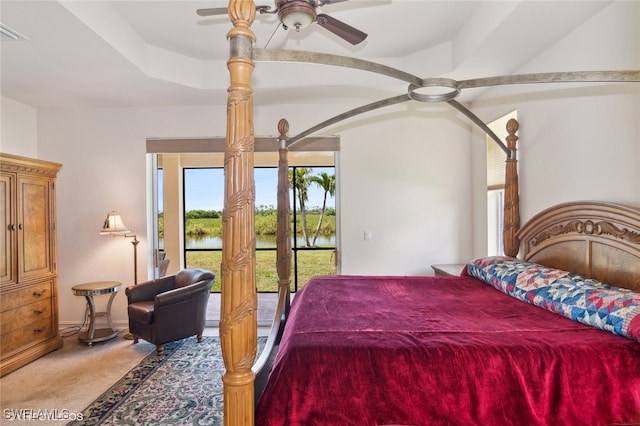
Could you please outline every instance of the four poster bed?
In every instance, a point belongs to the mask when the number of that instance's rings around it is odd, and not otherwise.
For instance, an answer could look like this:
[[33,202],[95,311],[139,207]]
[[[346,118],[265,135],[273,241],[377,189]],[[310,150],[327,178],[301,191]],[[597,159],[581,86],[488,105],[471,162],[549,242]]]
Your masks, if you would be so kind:
[[[256,425],[421,425],[454,424],[573,425],[638,424],[640,420],[640,297],[640,285],[640,209],[607,203],[583,202],[558,205],[541,213],[519,230],[526,261],[507,256],[478,259],[468,264],[460,277],[330,276],[313,278],[295,297],[265,389],[257,404]],[[600,280],[620,286],[601,285]],[[581,271],[581,276],[564,271]]]
[[[229,13],[235,27],[229,32],[231,47],[225,187],[220,335],[226,370],[224,377],[225,425],[261,425],[526,424],[640,424],[640,208],[601,202],[567,203],[545,210],[520,227],[519,219],[516,147],[518,124],[514,119],[508,123],[506,145],[496,140],[507,153],[504,238],[505,256],[479,259],[469,263],[460,277],[337,276],[313,278],[289,306],[290,243],[287,162],[288,126],[283,119],[279,124],[281,147],[278,198],[278,307],[267,345],[256,362],[256,307],[254,234],[251,72],[253,68],[250,25],[256,15],[251,1],[230,1]],[[485,129],[469,111],[449,97],[441,95],[438,100],[447,102]]]

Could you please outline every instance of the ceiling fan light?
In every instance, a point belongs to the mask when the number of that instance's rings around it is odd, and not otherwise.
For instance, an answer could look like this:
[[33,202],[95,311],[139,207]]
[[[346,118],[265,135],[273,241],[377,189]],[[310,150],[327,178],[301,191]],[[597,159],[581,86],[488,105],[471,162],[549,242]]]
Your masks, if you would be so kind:
[[282,22],[286,27],[290,28],[294,28],[297,30],[304,28],[310,25],[313,21],[313,17],[308,14],[304,12],[292,12],[282,17]]
[[316,13],[314,7],[304,1],[302,2],[292,2],[284,4],[281,8],[279,14],[282,24],[288,28],[295,28],[297,31],[308,26],[316,20]]

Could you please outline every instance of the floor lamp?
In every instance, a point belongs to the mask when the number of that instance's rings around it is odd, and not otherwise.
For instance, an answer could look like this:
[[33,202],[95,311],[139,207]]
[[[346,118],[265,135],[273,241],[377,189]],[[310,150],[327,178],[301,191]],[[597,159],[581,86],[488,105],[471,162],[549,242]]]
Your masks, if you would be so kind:
[[[107,216],[104,222],[100,235],[123,236],[126,238],[133,238],[132,242],[134,259],[134,285],[137,285],[137,247],[139,243],[135,234],[132,233],[124,223],[120,215],[116,212],[112,210]],[[134,337],[131,333],[127,333],[124,337],[127,339],[133,339]]]

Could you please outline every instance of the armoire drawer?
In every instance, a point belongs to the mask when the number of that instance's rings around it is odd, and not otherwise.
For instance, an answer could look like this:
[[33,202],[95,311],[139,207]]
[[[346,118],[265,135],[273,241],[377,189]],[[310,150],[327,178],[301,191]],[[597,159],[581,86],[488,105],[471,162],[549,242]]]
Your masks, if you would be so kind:
[[39,301],[10,310],[2,312],[0,312],[0,331],[3,334],[19,329],[25,326],[25,324],[30,324],[42,319],[49,318],[52,316],[52,302],[50,298],[45,300]]
[[0,293],[0,312],[4,312],[39,301],[46,300],[51,300],[53,293],[53,281],[45,281],[37,284],[8,292]]
[[35,344],[46,339],[51,338],[54,334],[54,328],[52,322],[52,317],[43,318],[23,327],[7,333],[3,333],[1,337],[0,350],[3,358],[14,350],[22,348],[31,344]]

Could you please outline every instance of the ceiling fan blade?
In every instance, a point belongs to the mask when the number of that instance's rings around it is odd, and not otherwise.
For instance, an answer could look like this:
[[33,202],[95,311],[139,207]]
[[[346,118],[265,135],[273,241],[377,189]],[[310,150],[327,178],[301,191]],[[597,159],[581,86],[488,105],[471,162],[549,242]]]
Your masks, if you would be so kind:
[[318,14],[316,20],[317,24],[347,41],[353,45],[356,45],[366,39],[367,34],[343,22],[324,14]]
[[228,8],[226,7],[218,7],[220,8],[215,8],[197,9],[196,13],[200,16],[211,16],[224,15],[228,14]]
[[349,0],[320,0],[319,5],[320,6],[326,5],[327,4],[331,4],[345,2]]

